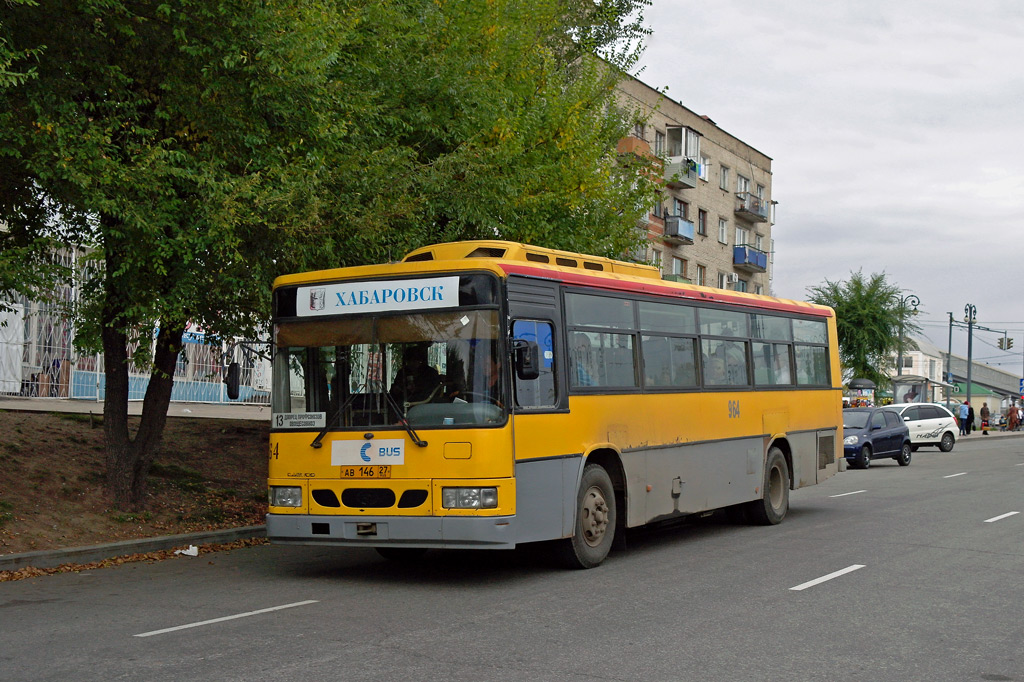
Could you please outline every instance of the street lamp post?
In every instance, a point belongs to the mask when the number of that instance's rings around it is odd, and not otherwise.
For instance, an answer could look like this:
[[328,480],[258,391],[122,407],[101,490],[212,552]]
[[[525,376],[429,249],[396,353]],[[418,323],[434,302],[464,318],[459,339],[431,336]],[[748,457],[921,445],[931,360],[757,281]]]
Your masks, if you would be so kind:
[[904,297],[894,295],[899,304],[899,332],[898,345],[897,376],[902,375],[903,365],[903,351],[904,341],[903,337],[904,325],[904,318],[906,313],[906,309],[908,304],[913,306],[913,312],[917,313],[917,308],[920,304],[920,300],[915,294],[910,294]]
[[965,307],[965,321],[968,325],[968,349],[966,385],[966,397],[965,401],[969,404],[971,396],[972,370],[972,355],[973,327],[976,321],[976,317],[977,309],[975,305],[968,303]]

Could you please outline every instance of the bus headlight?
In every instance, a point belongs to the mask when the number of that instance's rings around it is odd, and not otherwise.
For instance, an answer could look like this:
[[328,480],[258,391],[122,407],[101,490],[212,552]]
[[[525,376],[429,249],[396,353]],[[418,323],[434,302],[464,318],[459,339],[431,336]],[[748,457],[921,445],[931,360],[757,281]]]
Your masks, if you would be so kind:
[[443,487],[442,492],[442,507],[452,509],[484,509],[497,507],[497,487],[478,488],[466,487]]
[[293,507],[298,507],[302,506],[302,489],[298,487],[270,486],[269,501],[270,506]]
[[856,445],[859,441],[859,437],[856,435],[852,435],[844,438],[844,445]]

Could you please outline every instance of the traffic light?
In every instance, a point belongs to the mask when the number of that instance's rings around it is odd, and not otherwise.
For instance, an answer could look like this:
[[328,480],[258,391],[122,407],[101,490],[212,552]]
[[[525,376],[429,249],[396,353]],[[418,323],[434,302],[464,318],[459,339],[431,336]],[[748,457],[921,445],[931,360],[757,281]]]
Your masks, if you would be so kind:
[[997,345],[999,349],[1008,350],[1012,348],[1013,344],[1013,339],[1009,337],[1004,337],[997,340]]
[[997,345],[999,349],[1004,349],[1006,348],[1005,344],[1005,340],[1007,340],[1003,338],[999,338],[997,341]]
[[1007,338],[1006,341],[1006,350],[1008,350],[1013,347],[1013,339],[1011,338]]

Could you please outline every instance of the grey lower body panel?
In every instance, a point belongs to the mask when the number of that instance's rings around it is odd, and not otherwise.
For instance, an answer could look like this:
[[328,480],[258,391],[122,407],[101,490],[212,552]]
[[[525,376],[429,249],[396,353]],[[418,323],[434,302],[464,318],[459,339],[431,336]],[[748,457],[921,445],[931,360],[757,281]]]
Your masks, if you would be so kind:
[[325,544],[343,546],[500,549],[512,549],[516,543],[516,518],[508,516],[496,517],[464,517],[343,516],[267,514],[267,537],[273,543],[315,545]]

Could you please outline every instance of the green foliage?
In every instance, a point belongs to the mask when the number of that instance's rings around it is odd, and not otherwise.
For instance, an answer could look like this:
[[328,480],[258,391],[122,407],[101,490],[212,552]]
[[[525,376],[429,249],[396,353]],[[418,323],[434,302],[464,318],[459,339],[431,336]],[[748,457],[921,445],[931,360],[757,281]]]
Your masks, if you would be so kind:
[[[254,335],[269,317],[271,281],[283,272],[392,260],[425,243],[470,238],[504,238],[604,255],[620,255],[639,240],[636,222],[657,196],[648,159],[620,163],[614,149],[638,115],[614,106],[614,85],[639,55],[644,0],[289,0],[259,4],[243,0],[174,0],[156,4],[120,0],[7,0],[0,36],[0,223],[0,300],[16,291],[41,297],[55,278],[71,276],[50,259],[55,245],[75,245],[91,252],[92,268],[79,268],[78,340],[106,354],[108,404],[121,409],[127,395],[127,361],[155,363],[140,433],[152,441],[130,449],[124,419],[105,419],[106,431],[124,442],[109,457],[150,458],[163,422],[146,429],[146,414],[164,411],[170,392],[167,376],[179,349],[174,334],[190,321],[214,336]],[[146,464],[113,467],[145,480]],[[148,357],[154,326],[162,330],[153,359]]]
[[866,277],[860,271],[853,273],[847,282],[835,282],[826,280],[824,284],[808,288],[810,301],[832,307],[836,314],[840,358],[846,375],[850,378],[865,378],[873,381],[881,388],[889,384],[888,371],[893,367],[892,356],[903,346],[903,351],[917,347],[908,337],[921,330],[913,320],[914,310],[900,303],[902,290],[895,284],[888,281],[884,273]]

